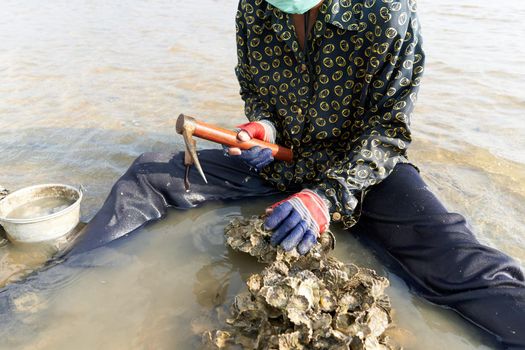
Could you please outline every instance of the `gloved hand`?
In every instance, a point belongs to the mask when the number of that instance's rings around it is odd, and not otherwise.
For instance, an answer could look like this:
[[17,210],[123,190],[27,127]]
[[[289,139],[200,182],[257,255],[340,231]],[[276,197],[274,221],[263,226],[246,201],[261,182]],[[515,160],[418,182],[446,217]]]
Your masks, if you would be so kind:
[[271,238],[271,244],[275,246],[279,244],[287,251],[296,247],[299,253],[303,255],[307,253],[316,242],[319,235],[327,230],[330,222],[329,210],[323,199],[316,193],[307,189],[305,189],[300,192],[293,195],[284,200],[273,205],[266,210],[270,215],[266,218],[265,223],[266,229],[275,230]]
[[[227,151],[230,156],[238,156],[248,165],[256,169],[256,171],[260,171],[265,166],[271,163],[274,159],[271,150],[268,148],[263,148],[256,146],[248,150],[242,150],[237,147],[230,147]],[[237,126],[238,131],[237,138],[241,141],[248,141],[252,138],[254,138],[268,142],[275,143],[275,128],[270,122],[264,121],[253,122],[242,124]]]

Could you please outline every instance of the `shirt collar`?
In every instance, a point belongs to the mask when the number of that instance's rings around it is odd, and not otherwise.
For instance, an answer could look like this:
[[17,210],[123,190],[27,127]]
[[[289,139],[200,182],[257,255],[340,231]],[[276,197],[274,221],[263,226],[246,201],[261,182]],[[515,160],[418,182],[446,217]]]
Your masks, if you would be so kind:
[[[357,3],[352,6],[352,0],[324,0],[320,8],[318,17],[321,21],[332,25],[341,29],[353,31],[357,31],[359,22],[356,14],[362,15],[361,9]],[[281,10],[266,2],[267,6],[265,13],[265,17],[274,16],[282,20],[286,15]]]

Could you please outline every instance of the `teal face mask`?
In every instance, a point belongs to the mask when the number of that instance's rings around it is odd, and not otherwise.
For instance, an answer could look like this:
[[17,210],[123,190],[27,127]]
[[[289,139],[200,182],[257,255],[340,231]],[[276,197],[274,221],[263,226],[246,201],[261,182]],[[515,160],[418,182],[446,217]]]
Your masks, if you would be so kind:
[[293,14],[303,14],[314,7],[322,1],[320,0],[265,0],[269,3],[282,11],[286,13]]

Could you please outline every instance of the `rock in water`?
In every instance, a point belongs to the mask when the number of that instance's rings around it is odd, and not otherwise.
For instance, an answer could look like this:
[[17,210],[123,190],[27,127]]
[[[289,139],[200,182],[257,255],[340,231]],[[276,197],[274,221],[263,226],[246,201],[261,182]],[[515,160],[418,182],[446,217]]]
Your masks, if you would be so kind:
[[289,252],[271,246],[270,241],[271,233],[263,229],[263,218],[255,216],[249,219],[234,219],[225,229],[226,241],[233,249],[247,253],[268,264],[261,273],[250,276],[246,283],[249,290],[236,296],[231,309],[231,314],[223,330],[206,331],[203,335],[203,342],[214,348],[226,348],[231,345],[236,344],[249,349],[393,349],[384,333],[391,323],[389,298],[383,293],[389,284],[387,279],[378,275],[372,270],[359,267],[353,264],[347,264],[327,255],[331,242],[331,235],[322,235],[320,240],[306,256],[299,255],[296,250]]

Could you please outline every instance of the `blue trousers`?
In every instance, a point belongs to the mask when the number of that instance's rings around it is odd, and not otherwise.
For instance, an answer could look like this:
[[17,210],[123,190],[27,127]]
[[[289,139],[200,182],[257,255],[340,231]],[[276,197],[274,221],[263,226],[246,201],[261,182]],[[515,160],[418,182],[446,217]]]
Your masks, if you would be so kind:
[[[398,164],[390,176],[367,193],[362,203],[362,213],[357,225],[351,229],[366,236],[386,249],[388,253],[406,272],[408,278],[420,295],[432,302],[453,308],[465,318],[497,337],[505,349],[525,349],[525,277],[516,261],[497,250],[480,244],[469,229],[463,216],[448,211],[428,188],[416,169],[411,164]],[[190,173],[191,191],[184,191],[184,178],[183,153],[150,153],[141,155],[129,169],[114,185],[102,208],[86,227],[79,241],[69,254],[76,254],[102,245],[133,231],[146,223],[164,217],[168,207],[188,209],[207,201],[245,198],[277,194],[276,190],[266,183],[238,160],[232,157],[225,157],[222,150],[204,150],[198,154],[209,183],[205,185],[194,168]]]

